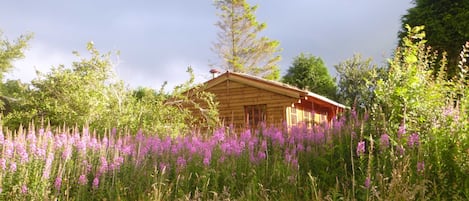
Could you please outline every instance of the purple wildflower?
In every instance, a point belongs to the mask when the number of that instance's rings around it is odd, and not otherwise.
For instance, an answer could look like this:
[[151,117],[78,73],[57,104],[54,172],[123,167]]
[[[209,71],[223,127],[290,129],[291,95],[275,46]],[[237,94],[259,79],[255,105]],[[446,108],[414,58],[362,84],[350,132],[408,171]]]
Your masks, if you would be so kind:
[[409,138],[408,143],[409,147],[411,147],[411,148],[419,144],[419,135],[417,133],[413,133]]
[[371,183],[371,181],[370,177],[367,177],[365,180],[364,184],[365,188],[369,188]]
[[21,147],[17,147],[17,150],[20,157],[20,163],[23,164],[28,162],[29,160],[29,156],[27,152],[24,148],[23,146],[19,146]]
[[64,160],[68,160],[71,156],[72,152],[72,146],[70,145],[65,145],[62,155],[62,159]]
[[10,161],[10,171],[12,172],[16,172],[17,168],[16,162],[12,161],[11,163]]
[[279,130],[275,130],[271,137],[273,142],[279,144],[277,145],[283,146],[285,142],[285,139],[281,131]]
[[78,183],[81,185],[85,185],[88,181],[85,174],[83,174],[79,176]]
[[266,153],[263,151],[258,151],[258,159],[263,160],[266,158]]
[[425,168],[425,164],[424,161],[421,161],[417,163],[417,171],[419,172],[423,172]]
[[209,166],[210,164],[210,159],[206,157],[204,157],[203,162],[203,163],[205,166]]
[[159,163],[159,169],[163,172],[167,170],[168,166],[166,163],[161,163],[163,162]]
[[62,184],[62,180],[61,176],[57,176],[56,181],[55,179],[54,187],[58,190],[60,190]]
[[21,193],[23,194],[27,194],[28,192],[28,188],[24,183],[21,188]]
[[3,131],[0,130],[0,144],[1,146],[4,142],[4,138],[5,140],[4,136]]
[[0,158],[0,166],[2,170],[6,170],[6,160],[4,158]]
[[97,189],[99,186],[99,178],[97,177],[96,176],[93,180],[92,184],[92,188],[95,189]]
[[101,162],[98,172],[101,174],[106,172],[108,169],[108,165],[106,157],[102,156],[101,156],[100,160]]
[[224,129],[219,129],[215,131],[212,137],[212,141],[217,142],[223,142],[225,140],[225,136],[224,133],[225,133]]
[[298,143],[296,148],[298,152],[303,152],[305,149],[304,145],[302,143]]
[[316,144],[322,144],[325,140],[325,134],[323,130],[319,130],[319,128],[317,131],[313,133],[312,138],[313,142]]
[[357,155],[359,156],[365,153],[365,141],[362,141],[358,142],[358,144],[356,150]]
[[382,134],[380,138],[380,142],[381,148],[387,148],[389,146],[390,142],[389,135],[385,134]]
[[36,148],[35,155],[36,157],[40,159],[45,160],[46,152],[46,150],[42,148]]
[[177,159],[177,165],[182,168],[185,167],[187,162],[186,161],[184,158],[185,157],[179,156]]
[[396,146],[397,155],[398,154],[401,156],[403,156],[405,152],[405,151],[402,145],[400,145]]
[[400,138],[406,133],[406,129],[404,124],[401,124],[399,127],[398,133],[397,134],[398,138]]
[[5,140],[3,149],[5,150],[5,154],[4,152],[6,158],[9,158],[13,157],[13,151],[14,147],[13,143],[7,140]]
[[297,168],[299,168],[298,159],[297,158],[293,158],[291,161],[291,163],[292,167]]
[[43,172],[43,177],[44,179],[48,179],[50,174],[51,170],[52,163],[54,159],[54,154],[53,152],[49,152],[48,156],[46,160],[45,166]]

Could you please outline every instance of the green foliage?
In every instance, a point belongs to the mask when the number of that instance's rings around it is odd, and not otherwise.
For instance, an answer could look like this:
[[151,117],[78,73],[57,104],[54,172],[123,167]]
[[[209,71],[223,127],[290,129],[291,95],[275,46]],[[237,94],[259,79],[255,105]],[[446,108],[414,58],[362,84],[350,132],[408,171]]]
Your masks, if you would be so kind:
[[[389,162],[398,162],[404,169],[425,162],[425,171],[418,173],[406,172],[408,179],[402,181],[406,186],[415,185],[415,189],[421,189],[412,192],[402,186],[394,192],[403,192],[419,196],[428,196],[438,200],[442,199],[463,200],[467,199],[469,194],[466,190],[469,185],[467,176],[469,163],[467,159],[469,147],[469,141],[467,137],[468,129],[468,121],[467,103],[469,92],[467,85],[468,76],[467,55],[469,44],[465,45],[461,55],[461,59],[454,78],[450,80],[446,80],[446,63],[444,59],[437,63],[438,55],[425,46],[426,42],[423,27],[413,27],[407,26],[408,36],[403,39],[403,46],[396,50],[394,59],[390,63],[387,80],[379,80],[375,91],[377,101],[374,106],[372,116],[375,123],[372,127],[380,133],[389,133],[395,146],[401,144],[401,152],[410,152],[408,158],[397,157]],[[419,149],[414,149],[409,145],[412,141],[411,136],[419,135]],[[434,75],[434,69],[440,69],[439,74]]]
[[397,130],[398,125],[404,125],[411,132],[417,132],[427,130],[433,126],[440,117],[445,106],[451,105],[454,95],[451,87],[452,83],[442,79],[433,80],[432,72],[432,68],[435,63],[435,57],[431,50],[426,48],[424,39],[425,33],[422,27],[416,27],[412,28],[408,27],[408,37],[403,39],[403,47],[396,50],[394,59],[390,61],[387,80],[379,80],[375,92],[377,100],[375,111],[384,115],[384,119],[391,128],[387,128],[391,130]]
[[283,82],[297,87],[301,89],[307,90],[332,99],[336,99],[337,87],[335,81],[331,77],[326,66],[321,58],[310,55],[299,54],[294,60],[286,75],[282,79]]
[[[469,38],[469,1],[465,0],[442,0],[438,1],[430,0],[415,0],[413,2],[415,6],[407,11],[409,12],[402,17],[402,28],[400,32],[400,39],[403,40],[406,36],[407,30],[405,26],[408,24],[411,26],[417,26],[424,25],[427,33],[426,38],[429,42],[427,44],[437,51],[442,52],[446,51],[448,54],[448,78],[452,78],[456,74],[459,58],[459,54],[461,50],[461,45],[465,43]],[[433,69],[436,74],[439,69]]]
[[338,100],[346,105],[353,106],[358,109],[370,109],[372,104],[374,100],[374,90],[376,86],[377,80],[381,78],[385,80],[385,69],[377,67],[375,64],[372,64],[372,59],[370,58],[363,60],[360,54],[356,54],[351,58],[346,60],[334,66],[338,74],[339,79],[338,84]]
[[26,125],[32,120],[36,122],[50,123],[54,127],[81,125],[88,125],[91,129],[95,129],[101,133],[112,128],[135,132],[141,129],[148,133],[172,133],[176,135],[190,128],[194,120],[189,109],[184,106],[190,103],[196,96],[203,104],[194,107],[204,112],[207,122],[212,127],[217,124],[218,115],[215,102],[212,96],[206,93],[194,93],[191,97],[183,95],[183,91],[193,87],[193,79],[192,70],[188,71],[192,77],[188,82],[176,87],[172,94],[165,93],[164,86],[158,91],[147,88],[141,88],[134,90],[130,90],[125,87],[123,82],[117,79],[113,72],[112,53],[101,54],[91,42],[87,46],[89,57],[83,57],[77,52],[73,53],[78,57],[78,61],[73,62],[70,68],[61,65],[52,69],[49,73],[45,74],[38,72],[38,76],[30,86],[17,81],[7,81],[0,91],[12,97],[4,113],[3,125],[11,128],[15,128],[21,125]]
[[7,39],[3,39],[2,35],[3,35],[2,31],[0,31],[0,80],[4,81],[3,80],[4,74],[9,71],[13,67],[12,62],[17,59],[22,58],[24,57],[23,50],[28,46],[27,42],[31,39],[33,35],[32,34],[22,35],[15,41],[13,42],[8,41]]
[[2,82],[0,85],[1,90],[0,95],[0,109],[3,111],[8,111],[11,109],[10,102],[15,101],[15,98],[8,95],[4,89],[9,88],[9,86],[2,86],[3,82],[4,74],[13,68],[12,62],[16,60],[24,57],[23,51],[28,46],[27,42],[32,38],[32,34],[23,35],[19,37],[16,41],[12,42],[7,40],[8,39],[3,39],[3,34],[0,29],[0,81]]
[[280,60],[280,56],[274,55],[280,51],[278,41],[272,40],[266,37],[258,37],[259,32],[266,28],[266,24],[257,22],[254,14],[258,6],[251,6],[244,0],[215,0],[214,5],[221,12],[217,15],[221,18],[215,25],[221,30],[218,34],[218,42],[214,44],[213,51],[218,54],[221,61],[221,66],[226,70],[250,74],[272,80],[277,80],[280,76],[280,70],[276,63]]
[[3,118],[2,125],[6,125],[12,128],[17,128],[21,125],[27,125],[31,120],[36,118],[37,112],[34,108],[31,99],[32,90],[30,88],[30,84],[24,83],[19,80],[8,80],[2,84],[0,88],[0,93],[5,95],[3,99],[4,103],[5,103],[4,108],[2,111]]
[[79,61],[73,62],[71,68],[67,68],[63,65],[52,68],[50,73],[44,74],[38,72],[38,78],[32,81],[32,85],[35,90],[31,93],[31,98],[40,118],[45,120],[56,126],[61,125],[85,125],[89,123],[96,122],[99,126],[108,127],[112,125],[106,124],[102,124],[104,119],[103,114],[106,110],[111,109],[112,106],[108,104],[113,99],[119,98],[118,94],[113,94],[114,90],[119,83],[110,81],[112,75],[112,65],[110,59],[111,53],[101,55],[92,43],[88,43],[87,48],[91,58],[81,57],[79,53],[73,53],[78,57]]

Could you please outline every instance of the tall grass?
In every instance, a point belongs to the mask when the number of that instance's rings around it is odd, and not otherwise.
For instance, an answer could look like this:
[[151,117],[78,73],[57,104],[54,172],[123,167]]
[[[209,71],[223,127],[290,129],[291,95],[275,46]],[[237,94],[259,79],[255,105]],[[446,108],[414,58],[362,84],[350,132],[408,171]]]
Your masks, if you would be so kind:
[[173,138],[164,136],[110,132],[100,137],[84,128],[82,133],[75,129],[53,132],[47,129],[21,129],[17,132],[0,132],[0,200],[218,200],[222,199],[229,200],[428,200],[469,199],[469,142],[466,135],[468,127],[465,122],[451,121],[444,127],[451,130],[437,129],[431,133],[408,133],[404,126],[392,133],[378,133],[367,129],[373,121],[354,114],[336,121],[331,125],[323,125],[310,128],[303,126],[288,128],[263,127],[254,133],[249,130],[238,134],[230,134],[224,129],[217,130],[209,137],[203,137],[196,133],[188,134]]

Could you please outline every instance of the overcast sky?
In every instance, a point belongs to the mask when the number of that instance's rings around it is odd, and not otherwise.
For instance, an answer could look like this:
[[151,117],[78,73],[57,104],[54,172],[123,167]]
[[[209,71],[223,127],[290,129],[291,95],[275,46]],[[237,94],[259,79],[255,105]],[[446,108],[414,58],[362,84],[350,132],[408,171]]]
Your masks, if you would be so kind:
[[[19,79],[29,81],[36,77],[35,70],[47,72],[50,67],[62,64],[68,67],[75,58],[71,52],[76,50],[85,55],[86,42],[92,41],[101,52],[120,51],[119,61],[115,68],[118,75],[131,87],[141,86],[158,88],[167,80],[170,87],[188,80],[188,75],[185,71],[189,65],[194,68],[197,81],[201,82],[211,78],[209,65],[217,60],[216,54],[210,50],[219,30],[214,25],[218,19],[212,0],[77,0],[73,1],[59,0],[9,0],[2,2],[0,9],[0,28],[3,32],[3,37],[12,40],[16,39],[19,35],[32,32],[34,36],[26,53],[26,57],[15,63],[15,69],[9,73],[8,78]],[[361,53],[365,57],[372,57],[376,63],[381,63],[391,54],[397,43],[397,33],[400,27],[400,19],[412,5],[410,0],[247,0],[252,5],[258,5],[256,16],[258,21],[267,23],[267,28],[260,34],[279,41],[282,49],[280,67],[284,76],[293,59],[301,53],[308,53],[323,58],[331,74],[336,75],[333,66],[357,53]]]

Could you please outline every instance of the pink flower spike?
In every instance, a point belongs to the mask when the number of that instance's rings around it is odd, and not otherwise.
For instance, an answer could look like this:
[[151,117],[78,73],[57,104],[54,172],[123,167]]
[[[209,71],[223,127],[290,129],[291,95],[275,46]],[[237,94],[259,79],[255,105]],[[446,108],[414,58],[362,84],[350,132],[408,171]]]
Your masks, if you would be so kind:
[[417,171],[420,172],[424,172],[425,168],[425,163],[422,161],[421,161],[417,163]]
[[365,153],[365,141],[362,141],[358,142],[358,143],[356,151],[357,155],[360,156]]
[[60,190],[62,182],[62,178],[59,176],[58,176],[55,181],[54,186],[57,190]]
[[92,187],[93,189],[97,189],[99,186],[99,178],[97,177],[96,176],[93,180]]
[[382,134],[380,138],[380,144],[382,149],[383,147],[383,149],[388,147],[390,143],[390,141],[389,136],[386,134]]
[[16,162],[10,162],[10,171],[12,172],[16,172],[17,168]]
[[28,193],[28,189],[26,185],[24,183],[21,188],[21,193],[23,194],[27,194]]
[[78,183],[81,185],[85,185],[88,181],[85,174],[83,174],[79,176]]
[[415,146],[418,146],[419,144],[419,137],[418,133],[412,133],[414,134],[410,135],[408,142],[409,147],[411,147],[411,148]]
[[406,133],[406,129],[404,124],[403,124],[399,126],[399,129],[397,134],[398,138],[400,138]]
[[2,170],[6,170],[7,166],[6,165],[6,160],[4,158],[0,158],[0,167]]
[[368,176],[365,180],[364,184],[365,188],[369,188],[371,183],[371,181],[369,177]]

